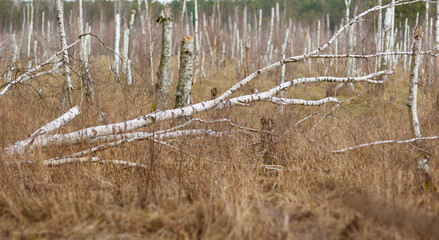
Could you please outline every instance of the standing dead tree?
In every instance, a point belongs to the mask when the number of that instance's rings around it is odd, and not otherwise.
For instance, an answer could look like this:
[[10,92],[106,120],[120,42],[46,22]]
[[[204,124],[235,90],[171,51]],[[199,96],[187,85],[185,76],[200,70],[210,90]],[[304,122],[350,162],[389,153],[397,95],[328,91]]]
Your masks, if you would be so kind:
[[131,51],[132,47],[131,38],[135,17],[135,10],[132,10],[130,14],[130,18],[128,26],[124,31],[123,55],[123,70],[126,75],[127,75],[127,85],[132,85],[132,80],[131,59]]
[[[417,104],[417,97],[419,77],[418,75],[419,71],[419,67],[421,62],[421,54],[420,56],[421,42],[423,37],[423,33],[421,25],[418,25],[413,32],[413,53],[411,65],[410,76],[410,82],[409,95],[407,105],[409,109],[409,114],[412,131],[416,138],[421,138],[422,136],[418,117]],[[423,149],[420,153],[416,158],[418,168],[424,176],[424,180],[423,184],[425,188],[429,188],[433,186],[431,176],[429,172],[429,165],[428,163],[430,155],[428,150],[424,150],[425,146],[421,146],[421,142],[417,140],[416,144],[418,149]]]
[[170,7],[167,3],[161,16],[156,21],[162,24],[162,50],[159,68],[157,73],[158,79],[156,87],[156,100],[155,105],[156,109],[165,109],[168,104],[170,86],[171,86],[170,70],[172,47],[172,40],[173,22],[173,18]]
[[64,65],[65,80],[62,92],[61,101],[61,108],[63,112],[65,111],[67,100],[70,106],[72,106],[72,93],[73,87],[70,72],[70,65],[67,47],[67,43],[65,31],[64,27],[63,8],[63,2],[60,0],[56,0],[56,6],[58,23],[60,38],[60,45],[63,50],[62,61]]
[[120,80],[119,70],[120,62],[120,27],[121,23],[120,14],[120,0],[115,0],[114,3],[114,12],[115,30],[114,51],[114,63],[113,69],[115,76],[115,80],[118,81]]
[[194,57],[194,39],[190,36],[184,35],[182,42],[180,58],[180,64],[179,79],[176,92],[176,97],[175,108],[177,108],[191,105],[192,101],[191,99],[192,95],[191,87],[192,88]]

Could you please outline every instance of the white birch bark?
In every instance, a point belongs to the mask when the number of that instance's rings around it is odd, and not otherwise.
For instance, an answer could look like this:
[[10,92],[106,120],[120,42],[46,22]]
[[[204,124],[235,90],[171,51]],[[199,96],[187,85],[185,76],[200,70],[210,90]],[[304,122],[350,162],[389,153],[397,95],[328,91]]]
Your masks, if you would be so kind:
[[238,32],[237,28],[237,24],[235,20],[233,28],[233,34],[232,32],[233,36],[232,44],[231,53],[231,58],[234,59],[235,55],[235,45]]
[[353,146],[335,150],[330,151],[336,154],[344,153],[355,149],[384,144],[405,144],[417,142],[424,140],[438,140],[439,136],[431,136],[429,137],[425,137],[415,138],[404,140],[385,140],[367,143],[365,143]]
[[410,72],[410,87],[409,96],[407,104],[409,108],[411,123],[412,129],[414,134],[416,138],[421,137],[420,125],[419,123],[417,111],[417,96],[419,67],[420,65],[421,59],[420,55],[421,43],[423,36],[422,28],[419,24],[414,31],[413,46],[413,53]]
[[315,46],[320,46],[320,36],[321,26],[321,22],[322,21],[318,20],[317,25],[317,45]]
[[37,49],[38,51],[37,47],[38,43],[37,45],[37,40],[34,40],[33,48],[34,58],[34,64],[37,65],[38,65],[38,53]]
[[245,0],[244,5],[243,14],[243,18],[242,27],[243,25],[242,39],[247,39],[247,33],[248,35],[247,30],[248,32],[247,27],[247,5]]
[[270,27],[268,39],[266,52],[265,55],[266,62],[268,65],[268,56],[270,52],[272,39],[273,33],[274,17],[274,8],[271,8],[271,12]]
[[[411,121],[411,125],[413,133],[416,138],[422,138],[420,127],[417,110],[417,100],[418,84],[419,80],[418,77],[419,67],[421,63],[421,59],[420,54],[421,44],[423,36],[422,28],[419,24],[413,32],[413,53],[411,65],[410,78],[410,83],[409,96],[407,104],[409,108],[409,113]],[[429,188],[432,182],[431,177],[429,173],[429,165],[428,161],[429,157],[429,153],[425,158],[423,157],[417,158],[418,169],[422,171],[424,175],[424,183],[425,187]],[[419,140],[415,143],[419,144]]]
[[128,55],[129,37],[129,28],[125,28],[123,32],[123,39],[122,56],[122,71],[125,75],[127,73],[127,69]]
[[198,17],[198,1],[196,0],[194,0],[194,9],[195,25],[194,29],[195,37],[195,54],[198,55],[199,53],[200,48],[199,41]]
[[[262,9],[259,9],[259,13],[258,30],[257,40],[258,42],[258,46],[257,51],[259,56],[262,46],[261,48],[262,44],[261,37],[262,21]],[[259,62],[259,66],[260,68],[260,64]]]
[[[392,27],[393,11],[392,7],[388,7],[386,10],[384,22],[384,35],[383,50],[386,54],[387,53],[391,52],[391,45]],[[385,70],[390,69],[390,59],[392,59],[388,56],[384,56],[381,61],[381,62],[380,70]]]
[[220,74],[221,70],[221,66],[225,66],[226,56],[226,46],[224,42],[222,45],[221,57],[218,63],[217,69],[217,73]]
[[176,93],[176,97],[175,108],[178,108],[191,105],[192,91],[191,92],[193,77],[194,53],[194,39],[190,36],[184,35],[181,45],[180,63],[179,78]]
[[[285,58],[287,43],[288,41],[290,28],[288,28],[285,35],[283,45],[282,43],[282,48],[281,59],[284,60]],[[285,82],[285,78],[286,66],[284,63],[281,68],[281,75],[280,84],[282,84]],[[283,91],[280,91],[280,98],[283,98]],[[282,115],[283,111],[283,106],[281,106],[280,108],[280,112]]]
[[56,0],[57,15],[58,23],[60,38],[60,44],[62,49],[64,49],[62,59],[64,66],[65,82],[63,88],[61,100],[61,108],[64,113],[65,109],[67,101],[68,101],[70,106],[72,105],[71,94],[72,90],[74,89],[72,83],[70,72],[70,65],[67,47],[67,43],[65,31],[64,27],[63,8],[63,4],[62,0]]
[[[395,29],[395,7],[391,7],[392,11],[392,16],[390,22],[391,20],[391,27],[390,44],[390,50],[388,51],[392,51],[394,44],[396,40],[395,41],[396,36]],[[389,57],[389,64],[392,69],[393,69],[396,64],[393,57]],[[395,4],[395,0],[392,0],[391,3],[394,4]]]
[[162,24],[162,50],[159,68],[157,73],[158,79],[156,87],[156,109],[165,109],[168,104],[170,85],[171,87],[170,69],[172,49],[172,39],[173,23],[173,19],[170,7],[166,5],[162,15],[159,17],[158,22]]
[[15,35],[15,31],[12,36],[12,39],[14,51],[11,65],[10,66],[8,69],[6,77],[6,79],[8,83],[11,82],[12,78],[12,75],[16,68],[15,66],[18,60],[19,54],[19,49],[20,49],[18,44],[17,43]]
[[425,13],[425,39],[424,43],[425,47],[429,48],[429,34],[430,36],[429,29],[430,31],[429,24],[430,19],[429,17],[429,13],[430,3],[428,2],[426,2],[425,8],[426,6]]
[[[202,102],[185,107],[169,110],[164,110],[158,111],[130,120],[122,122],[88,128],[65,134],[56,134],[49,136],[37,136],[28,149],[34,149],[38,147],[53,145],[57,145],[74,144],[89,139],[107,135],[124,133],[133,130],[152,124],[174,119],[181,117],[188,117],[198,113],[214,109],[221,109],[236,106],[240,106],[255,102],[266,101],[283,104],[318,105],[326,102],[337,101],[332,98],[319,101],[293,100],[275,98],[274,96],[282,90],[286,90],[292,86],[300,84],[305,84],[321,82],[356,82],[381,83],[370,79],[386,74],[390,74],[393,72],[385,71],[379,72],[359,77],[315,77],[295,79],[284,83],[264,92],[236,97],[226,100],[220,96],[216,99]],[[233,91],[230,88],[226,93]]]
[[203,29],[205,33],[206,40],[208,44],[210,56],[213,61],[214,57],[212,47],[209,36],[208,32],[206,27],[207,23],[205,16],[205,14],[203,14]]
[[[89,60],[90,50],[89,52],[90,45],[89,47],[90,35],[85,37],[81,38],[80,45],[80,59],[82,64],[81,69],[81,82],[83,89],[84,87],[83,93],[86,97],[90,99],[94,104],[95,98],[93,82],[90,71],[89,66]],[[79,35],[84,34],[83,12],[82,1],[83,0],[79,0],[78,4],[79,12],[78,21]],[[87,25],[86,28],[87,31]]]
[[127,58],[127,83],[128,85],[132,85],[132,78],[131,61],[132,43],[131,37],[133,30],[134,23],[135,17],[135,10],[132,10],[130,16],[129,26],[128,31],[128,40],[127,45],[128,43]]
[[151,83],[154,83],[154,61],[153,57],[154,45],[152,39],[152,34],[151,19],[150,15],[151,16],[149,8],[149,4],[148,0],[145,0],[145,19],[147,23],[148,32],[149,38],[149,61],[151,70],[150,73],[150,79]]
[[33,34],[33,19],[34,11],[33,2],[31,2],[29,6],[28,4],[28,15],[30,14],[29,18],[28,19],[28,28],[27,51],[27,57],[30,58],[31,52],[32,32]]
[[[408,22],[408,18],[405,18],[404,31],[404,44],[403,51],[407,51],[408,47],[408,39],[409,31]],[[404,72],[406,75],[407,69],[407,55],[404,55],[403,60],[403,66]]]
[[42,15],[41,20],[42,24],[41,25],[41,29],[43,37],[44,37],[45,33],[45,13],[46,12],[42,11]]
[[24,154],[26,147],[34,140],[36,136],[47,134],[56,130],[65,125],[69,122],[75,118],[80,114],[80,108],[76,106],[75,106],[59,117],[47,124],[40,128],[30,135],[30,137],[24,140],[19,141],[14,144],[7,147],[5,149],[6,154],[10,155],[13,154]]
[[[347,50],[348,54],[354,54],[354,25],[352,25],[348,28],[346,37],[347,45]],[[354,70],[354,59],[347,59],[347,62],[345,75],[348,76],[353,76]],[[346,10],[346,14],[345,18],[347,24],[350,20],[350,8],[351,0],[345,0]],[[348,83],[351,90],[352,91],[354,90],[354,86],[352,83]],[[344,85],[342,84],[338,86],[337,85],[337,89]]]
[[[113,69],[115,76],[115,80],[118,81],[119,81],[119,76],[120,56],[120,50],[119,45],[120,47],[120,15],[121,14],[117,13],[115,15],[115,32],[114,51],[114,63]],[[117,1],[118,0],[115,0],[115,6]]]
[[[434,48],[436,53],[439,53],[439,4],[436,4],[436,13],[435,30],[435,44]],[[435,58],[435,68],[436,76],[438,76],[439,74],[439,58],[437,55]],[[437,79],[436,80],[437,82]],[[439,95],[438,96],[439,98]]]
[[[378,52],[382,52],[383,41],[382,28],[382,10],[379,10],[378,15],[377,28],[376,37],[377,41],[376,50]],[[381,57],[379,57],[378,59],[377,57],[375,71],[381,66]],[[378,0],[378,5],[381,6],[382,6],[382,0]]]

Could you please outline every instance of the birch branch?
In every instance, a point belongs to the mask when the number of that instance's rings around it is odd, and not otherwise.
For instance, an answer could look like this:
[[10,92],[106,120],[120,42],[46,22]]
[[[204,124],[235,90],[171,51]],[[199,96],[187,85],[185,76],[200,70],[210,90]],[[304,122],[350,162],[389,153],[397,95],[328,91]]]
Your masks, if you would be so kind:
[[[382,53],[366,54],[362,55],[352,54],[330,54],[314,55],[306,57],[308,58],[336,58],[334,59],[343,58],[360,58],[358,59],[374,58],[384,56],[406,55],[411,55],[414,53],[412,52],[380,52]],[[437,53],[433,51],[421,51],[423,52],[419,52],[419,54],[429,55],[433,57],[435,57],[439,56],[439,53]]]
[[[43,75],[52,73],[54,71],[62,64],[58,61],[54,61],[60,54],[64,54],[64,51],[74,46],[80,42],[82,37],[84,37],[88,35],[96,36],[90,33],[87,33],[79,35],[77,40],[69,45],[64,47],[59,51],[57,52],[47,60],[43,63],[25,72],[18,77],[13,81],[9,82],[4,85],[0,87],[0,89],[3,88],[3,89],[0,93],[0,98],[13,86],[19,83],[21,83],[33,78],[35,78]],[[36,74],[32,76],[30,75],[40,70],[44,67],[51,64],[55,64],[52,70],[44,72],[44,74],[42,73]]]
[[6,154],[10,155],[15,153],[18,154],[24,154],[25,150],[25,149],[35,138],[37,136],[50,133],[51,132],[56,130],[65,125],[72,120],[77,117],[80,113],[80,108],[77,106],[75,106],[59,117],[47,124],[40,128],[30,135],[30,137],[24,140],[19,141],[14,144],[7,147],[5,149]]
[[[162,141],[157,140],[157,138],[168,138],[185,136],[194,135],[208,135],[217,137],[221,137],[229,134],[229,132],[216,132],[209,129],[202,129],[198,130],[194,129],[195,130],[184,130],[173,132],[161,134],[146,133],[142,132],[123,134],[106,136],[97,138],[89,142],[106,141],[118,140],[116,141],[100,145],[62,157],[54,158],[50,160],[56,160],[68,157],[73,158],[81,157],[95,152],[101,151],[128,143],[149,139],[169,147],[180,152],[181,150],[173,146]],[[195,158],[193,155],[185,152],[182,152],[188,155]]]
[[313,106],[319,106],[329,102],[334,102],[339,103],[340,101],[336,98],[332,97],[328,97],[320,100],[314,100],[316,101],[311,100],[293,99],[292,99],[272,97],[270,98],[265,100],[265,101],[284,106],[293,105]]
[[331,153],[339,154],[356,149],[361,148],[377,145],[390,144],[407,144],[419,141],[432,140],[439,140],[439,136],[431,136],[429,137],[423,137],[415,138],[404,140],[384,140],[373,142],[365,143],[353,146],[335,150],[332,150]]

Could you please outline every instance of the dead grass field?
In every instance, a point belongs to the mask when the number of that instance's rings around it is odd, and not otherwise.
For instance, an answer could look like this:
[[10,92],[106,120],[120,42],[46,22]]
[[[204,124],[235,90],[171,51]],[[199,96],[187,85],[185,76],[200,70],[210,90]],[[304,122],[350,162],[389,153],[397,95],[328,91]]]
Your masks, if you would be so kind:
[[[261,117],[272,118],[275,122],[274,164],[282,165],[281,170],[267,170],[258,146],[259,136],[236,133],[220,138],[205,136],[180,138],[171,142],[180,152],[146,140],[120,146],[95,154],[104,159],[119,159],[147,164],[154,159],[153,171],[109,164],[83,163],[49,167],[38,164],[6,164],[22,160],[41,160],[70,153],[88,147],[83,145],[43,149],[12,158],[4,156],[2,148],[22,139],[59,115],[59,89],[61,78],[48,77],[15,87],[0,100],[0,237],[6,239],[439,239],[439,194],[422,190],[414,159],[416,152],[410,145],[383,145],[355,150],[344,154],[330,154],[331,150],[366,142],[388,139],[410,139],[411,134],[406,103],[408,95],[408,78],[399,68],[397,73],[389,78],[384,97],[377,97],[367,92],[368,85],[358,84],[355,93],[366,92],[322,118],[335,105],[331,104],[319,107],[285,107],[282,116],[277,106],[266,103],[198,114],[197,117],[208,120],[227,118],[240,125],[260,129]],[[116,122],[146,114],[151,111],[153,87],[144,77],[150,73],[139,67],[132,86],[114,82],[111,73],[103,62],[95,61],[93,73],[96,84],[98,104],[94,106],[84,102],[81,107],[81,115],[58,132],[67,132],[97,124],[96,111],[108,111],[110,122]],[[233,63],[228,63],[225,73],[217,76],[214,65],[207,78],[195,83],[193,90],[194,102],[210,99],[210,88],[217,87],[220,93],[237,81]],[[420,90],[419,101],[421,129],[424,136],[439,135],[436,90]],[[314,99],[324,97],[328,84],[300,85],[286,94],[292,97]],[[252,88],[264,89],[275,84],[278,72],[263,75],[243,91],[249,93]],[[434,181],[439,180],[437,142],[429,142],[432,153],[430,165]],[[301,63],[288,66],[288,75],[293,77],[304,74]],[[228,125],[196,123],[192,126],[219,130],[231,129]],[[166,122],[145,128],[141,131],[152,131],[168,127],[172,123]],[[295,122],[315,112],[319,113],[294,127]],[[342,100],[353,95],[341,95]],[[174,70],[174,84],[178,73]]]

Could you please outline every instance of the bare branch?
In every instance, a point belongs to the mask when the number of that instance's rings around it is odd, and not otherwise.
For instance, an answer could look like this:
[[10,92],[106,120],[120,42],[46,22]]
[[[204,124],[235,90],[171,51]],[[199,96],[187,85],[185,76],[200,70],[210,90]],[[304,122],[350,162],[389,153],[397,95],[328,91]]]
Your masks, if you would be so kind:
[[412,143],[417,141],[434,140],[439,140],[439,136],[432,136],[428,137],[423,137],[415,138],[404,140],[385,140],[367,143],[365,143],[349,147],[336,150],[333,150],[330,152],[338,154],[347,152],[355,149],[367,147],[376,145],[389,144],[405,144]]

